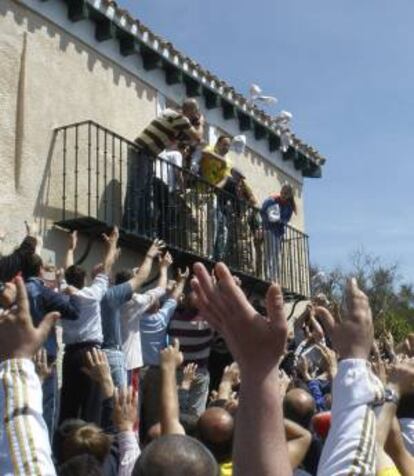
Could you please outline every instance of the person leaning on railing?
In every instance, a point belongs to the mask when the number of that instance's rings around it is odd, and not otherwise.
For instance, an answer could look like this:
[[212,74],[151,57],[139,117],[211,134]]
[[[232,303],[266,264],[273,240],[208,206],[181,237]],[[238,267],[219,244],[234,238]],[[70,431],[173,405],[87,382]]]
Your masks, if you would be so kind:
[[[151,209],[157,210],[161,204],[156,202],[162,191],[152,190],[152,186],[154,178],[154,159],[165,150],[170,148],[179,141],[185,140],[191,143],[198,143],[203,139],[204,123],[204,118],[199,109],[197,101],[193,99],[185,99],[179,111],[168,109],[163,111],[161,115],[153,119],[135,140],[137,148],[129,165],[127,191],[123,221],[123,227],[130,230],[138,228],[138,232],[147,235],[152,234],[155,223],[151,214]],[[157,187],[156,183],[165,183],[156,179],[153,188]]]
[[265,258],[267,263],[266,276],[268,280],[277,280],[280,276],[280,253],[286,226],[291,219],[293,213],[297,214],[297,210],[293,188],[290,184],[284,184],[279,194],[273,194],[263,202],[261,209],[261,213],[263,221],[265,234],[264,238],[265,250]]

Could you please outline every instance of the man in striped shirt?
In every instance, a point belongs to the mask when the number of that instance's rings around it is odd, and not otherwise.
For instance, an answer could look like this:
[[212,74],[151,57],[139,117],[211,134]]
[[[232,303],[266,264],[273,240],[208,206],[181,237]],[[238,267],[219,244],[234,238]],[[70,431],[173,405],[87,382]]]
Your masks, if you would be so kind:
[[136,230],[140,234],[152,237],[156,235],[161,238],[166,238],[168,225],[159,222],[169,209],[169,191],[156,169],[174,167],[168,163],[168,157],[157,158],[161,153],[176,146],[178,142],[199,143],[203,139],[204,119],[200,112],[197,101],[193,99],[185,99],[179,112],[168,108],[159,116],[153,119],[135,140],[138,150],[131,150],[129,155],[127,192],[125,202],[125,207],[123,219],[123,227],[129,230]]
[[[213,331],[207,322],[200,316],[198,311],[192,303],[192,292],[185,296],[183,303],[177,309],[170,322],[169,327],[168,334],[171,340],[175,338],[179,340],[180,349],[183,354],[184,360],[183,367],[190,363],[197,363],[197,369],[195,377],[190,389],[188,399],[188,407],[189,413],[193,413],[199,416],[205,409],[207,401],[208,395],[210,375],[208,369],[208,363],[213,337]],[[178,381],[181,382],[183,375],[182,369],[179,369],[177,375]]]
[[155,118],[151,122],[139,135],[135,140],[138,146],[148,152],[155,157],[178,141],[200,142],[203,137],[203,133],[204,119],[199,110],[198,103],[193,99],[186,99],[183,103],[180,111],[175,111],[171,109],[166,109],[160,116]]

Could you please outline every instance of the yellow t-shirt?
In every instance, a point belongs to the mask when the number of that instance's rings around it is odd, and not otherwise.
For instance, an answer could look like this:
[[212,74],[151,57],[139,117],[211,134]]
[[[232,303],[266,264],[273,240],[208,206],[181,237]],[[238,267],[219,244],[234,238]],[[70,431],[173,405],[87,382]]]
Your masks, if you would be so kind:
[[202,177],[210,183],[215,185],[221,181],[225,177],[231,175],[232,164],[231,160],[225,157],[226,156],[220,157],[214,150],[214,146],[208,146],[203,149],[201,163],[201,171]]
[[398,467],[393,466],[393,467],[384,468],[377,472],[377,476],[401,476],[401,474],[397,468]]
[[231,461],[229,462],[228,462],[220,464],[220,476],[232,476],[233,474],[232,461]]

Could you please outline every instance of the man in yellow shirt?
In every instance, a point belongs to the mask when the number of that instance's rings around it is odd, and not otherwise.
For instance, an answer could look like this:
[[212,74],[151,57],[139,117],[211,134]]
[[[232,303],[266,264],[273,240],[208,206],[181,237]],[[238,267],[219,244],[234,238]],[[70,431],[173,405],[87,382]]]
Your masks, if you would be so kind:
[[225,179],[231,175],[232,164],[230,159],[226,157],[230,149],[231,143],[231,138],[225,135],[221,135],[214,146],[208,146],[203,149],[201,163],[201,176],[210,183],[222,189],[226,181]]

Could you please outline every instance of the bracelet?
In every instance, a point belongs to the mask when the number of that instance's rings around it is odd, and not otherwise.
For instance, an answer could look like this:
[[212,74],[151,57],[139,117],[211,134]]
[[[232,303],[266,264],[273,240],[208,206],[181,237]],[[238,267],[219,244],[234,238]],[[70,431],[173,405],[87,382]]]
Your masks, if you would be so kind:
[[156,257],[150,254],[146,254],[146,257],[148,257],[152,259],[153,259]]

